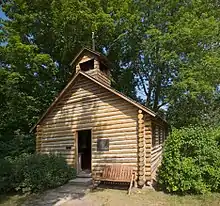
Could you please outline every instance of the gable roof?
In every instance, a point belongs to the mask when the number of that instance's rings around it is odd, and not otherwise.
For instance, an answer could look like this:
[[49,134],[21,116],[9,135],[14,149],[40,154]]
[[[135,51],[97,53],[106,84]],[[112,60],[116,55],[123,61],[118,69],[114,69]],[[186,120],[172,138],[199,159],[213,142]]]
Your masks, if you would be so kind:
[[[75,82],[76,78],[80,75],[82,75],[87,78],[104,88],[118,96],[128,102],[147,113],[153,117],[159,117],[162,121],[166,122],[166,121],[158,116],[157,115],[157,114],[148,108],[139,103],[123,94],[116,90],[111,87],[104,84],[99,81],[91,76],[81,71],[79,71],[79,72],[75,74],[66,86],[60,93],[57,97],[52,103],[46,111],[40,118],[35,125],[31,128],[30,132],[32,132],[36,127],[46,116],[53,108],[56,104],[62,97],[70,86]],[[77,60],[86,52],[87,52],[91,53],[95,55],[104,63],[110,64],[107,59],[106,57],[99,53],[86,48],[84,48],[79,53],[70,64],[71,66],[74,65]]]
[[36,127],[46,116],[53,108],[56,104],[62,97],[70,86],[74,83],[78,76],[81,75],[87,78],[104,88],[125,100],[126,101],[132,104],[150,115],[154,117],[156,116],[156,113],[144,106],[130,98],[121,93],[114,89],[100,82],[94,78],[81,71],[79,71],[71,80],[66,86],[60,93],[56,99],[53,102],[50,106],[37,122],[31,129],[30,132],[32,132]]

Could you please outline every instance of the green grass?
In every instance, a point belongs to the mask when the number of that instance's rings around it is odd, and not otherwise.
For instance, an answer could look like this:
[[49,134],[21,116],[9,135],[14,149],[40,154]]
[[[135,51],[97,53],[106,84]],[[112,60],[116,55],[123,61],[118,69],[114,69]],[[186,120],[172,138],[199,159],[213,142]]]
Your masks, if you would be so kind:
[[102,202],[103,206],[112,206],[116,205],[125,206],[145,206],[143,205],[152,206],[220,206],[220,194],[218,193],[212,193],[204,195],[191,195],[181,196],[166,194],[165,193],[151,190],[139,190],[133,191],[131,195],[129,197],[126,193],[126,191],[120,190],[116,190],[107,189],[103,190],[100,190],[95,192],[89,193],[86,199],[91,200],[93,201],[91,202]]
[[28,195],[16,194],[13,194],[9,195],[0,195],[0,205],[3,206],[21,206],[28,197]]

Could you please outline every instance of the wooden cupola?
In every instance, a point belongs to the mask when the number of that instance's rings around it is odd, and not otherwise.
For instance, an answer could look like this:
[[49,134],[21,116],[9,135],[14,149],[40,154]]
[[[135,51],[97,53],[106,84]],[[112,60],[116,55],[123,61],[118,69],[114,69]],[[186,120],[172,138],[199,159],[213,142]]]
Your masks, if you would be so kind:
[[110,65],[106,57],[99,53],[95,51],[85,48],[76,56],[76,58],[72,61],[71,66],[73,66],[77,74],[80,71],[85,73],[89,75],[108,86],[112,85],[111,84],[110,77]]

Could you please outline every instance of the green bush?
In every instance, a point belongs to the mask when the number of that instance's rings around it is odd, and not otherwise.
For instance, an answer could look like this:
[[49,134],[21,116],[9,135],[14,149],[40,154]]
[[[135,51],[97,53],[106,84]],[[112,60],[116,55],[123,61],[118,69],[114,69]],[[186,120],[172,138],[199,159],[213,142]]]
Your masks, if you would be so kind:
[[10,163],[11,162],[5,159],[0,159],[0,193],[3,193],[8,191],[12,189],[13,169],[13,165]]
[[68,165],[63,157],[55,155],[37,154],[24,154],[14,159],[0,159],[1,170],[0,171],[0,193],[6,192],[12,190],[24,192],[35,192],[42,191],[49,188],[53,188],[62,185],[72,178],[76,177],[76,171]]
[[220,130],[207,129],[200,127],[191,128],[174,129],[168,138],[165,145],[163,154],[163,158],[162,163],[159,169],[158,176],[158,182],[161,188],[169,192],[186,193],[204,193],[210,191],[220,191],[220,150],[217,141],[220,133],[216,132]]
[[28,192],[36,192],[44,190],[49,188],[53,188],[62,185],[72,178],[76,176],[76,171],[68,165],[63,157],[55,155],[37,154],[32,155],[23,155],[14,161],[15,162],[14,173],[14,187],[17,191]]

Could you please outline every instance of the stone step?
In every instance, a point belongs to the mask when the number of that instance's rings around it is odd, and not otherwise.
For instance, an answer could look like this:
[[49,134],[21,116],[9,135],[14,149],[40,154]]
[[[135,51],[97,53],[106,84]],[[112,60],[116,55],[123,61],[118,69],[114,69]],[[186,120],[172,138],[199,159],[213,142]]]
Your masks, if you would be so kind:
[[78,177],[75,179],[73,179],[69,181],[70,184],[77,185],[81,185],[88,186],[92,184],[92,178],[84,178],[86,177],[82,178]]
[[91,173],[80,173],[76,176],[79,178],[91,178],[91,176],[92,178]]

